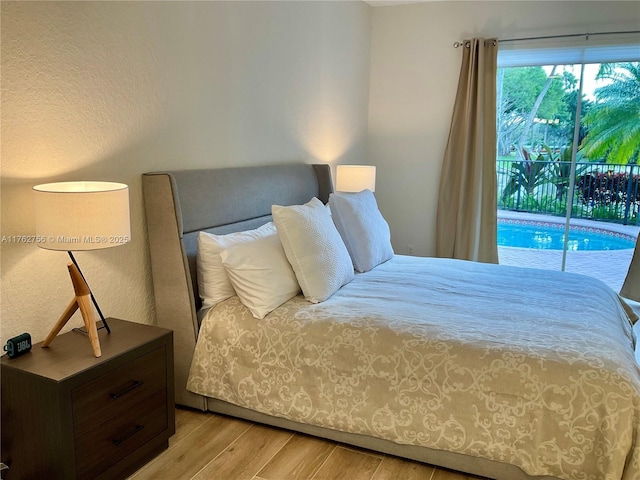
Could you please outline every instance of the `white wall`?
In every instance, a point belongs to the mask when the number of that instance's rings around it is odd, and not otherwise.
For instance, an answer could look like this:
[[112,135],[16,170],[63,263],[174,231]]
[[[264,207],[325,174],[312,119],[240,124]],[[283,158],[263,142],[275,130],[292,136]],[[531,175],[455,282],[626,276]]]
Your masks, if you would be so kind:
[[516,38],[574,33],[635,30],[640,29],[640,3],[607,1],[521,1],[499,2],[470,1],[464,2],[451,1],[373,8],[368,148],[370,163],[378,167],[376,193],[380,208],[390,224],[394,248],[397,253],[406,253],[407,245],[414,245],[414,253],[420,255],[434,255],[437,199],[441,166],[448,136],[461,59],[461,49],[453,49],[452,44],[465,38],[478,37]]
[[[1,2],[2,115],[1,120],[1,234],[5,237],[34,234],[31,186],[42,182],[87,179],[126,182],[131,187],[132,242],[122,247],[76,255],[106,315],[153,324],[153,303],[141,197],[140,174],[149,170],[264,164],[294,161],[373,164],[379,166],[376,196],[391,226],[394,246],[400,254],[412,243],[417,254],[433,255],[437,190],[459,70],[460,52],[451,46],[454,41],[473,36],[515,37],[589,31],[638,29],[640,22],[639,2],[437,2],[372,8],[362,2]],[[41,250],[32,244],[3,242],[0,248],[1,270],[0,342],[28,330],[36,342],[43,339],[72,296],[64,253]],[[82,323],[76,315],[70,326]]]
[[[141,173],[154,170],[295,162],[365,163],[371,8],[362,2],[1,2],[2,111],[2,213],[1,234],[6,238],[1,247],[1,340],[29,331],[35,343],[43,339],[73,296],[64,253],[42,250],[32,244],[6,242],[8,236],[34,234],[32,186],[42,182],[86,179],[129,183],[131,196],[132,241],[125,246],[93,252],[79,252],[76,256],[105,315],[153,324],[153,301],[141,195]],[[68,327],[83,323],[77,314]]]

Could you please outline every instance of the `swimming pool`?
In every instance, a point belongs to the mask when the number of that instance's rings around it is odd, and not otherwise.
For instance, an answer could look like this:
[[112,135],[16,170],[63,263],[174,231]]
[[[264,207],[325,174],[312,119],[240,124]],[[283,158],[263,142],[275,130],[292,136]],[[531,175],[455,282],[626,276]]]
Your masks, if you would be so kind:
[[[498,221],[498,245],[502,246],[534,249],[563,250],[565,224],[545,222]],[[635,248],[635,241],[633,237],[604,229],[571,226],[568,243],[568,250],[575,251],[616,250]]]

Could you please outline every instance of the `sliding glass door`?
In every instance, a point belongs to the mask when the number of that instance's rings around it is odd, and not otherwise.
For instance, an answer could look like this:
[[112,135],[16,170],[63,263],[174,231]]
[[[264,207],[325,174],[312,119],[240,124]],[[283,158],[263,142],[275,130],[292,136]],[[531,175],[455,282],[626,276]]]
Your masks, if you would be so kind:
[[626,274],[640,225],[640,166],[638,162],[640,151],[640,62],[616,62],[604,63],[558,63],[546,65],[503,67],[498,70],[497,120],[498,138],[498,236],[500,263],[581,273],[599,278],[618,292]]

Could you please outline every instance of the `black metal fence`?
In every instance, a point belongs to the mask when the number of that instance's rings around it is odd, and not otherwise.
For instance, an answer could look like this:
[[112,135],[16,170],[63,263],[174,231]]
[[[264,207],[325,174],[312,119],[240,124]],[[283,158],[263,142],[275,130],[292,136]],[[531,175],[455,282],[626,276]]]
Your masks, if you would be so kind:
[[[576,163],[574,193],[571,208],[571,218],[581,218],[625,224],[640,225],[640,164],[615,165],[603,163]],[[569,192],[571,169],[570,162],[535,160],[497,160],[498,182],[498,205],[500,209],[562,216],[566,215]]]

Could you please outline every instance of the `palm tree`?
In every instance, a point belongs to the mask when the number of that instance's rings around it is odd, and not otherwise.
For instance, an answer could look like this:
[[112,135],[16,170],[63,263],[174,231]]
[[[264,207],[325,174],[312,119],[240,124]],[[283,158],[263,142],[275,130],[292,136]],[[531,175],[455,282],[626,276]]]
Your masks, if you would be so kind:
[[595,93],[597,100],[583,120],[588,132],[581,145],[584,154],[591,158],[606,158],[607,163],[624,164],[638,163],[638,156],[640,152],[640,62],[627,62],[614,64],[602,64],[596,78],[612,80],[610,84],[596,89]]

